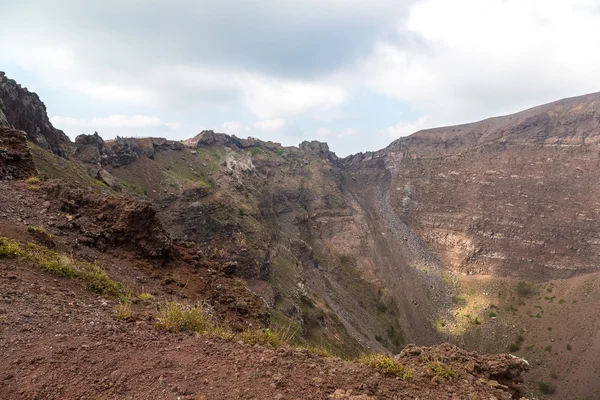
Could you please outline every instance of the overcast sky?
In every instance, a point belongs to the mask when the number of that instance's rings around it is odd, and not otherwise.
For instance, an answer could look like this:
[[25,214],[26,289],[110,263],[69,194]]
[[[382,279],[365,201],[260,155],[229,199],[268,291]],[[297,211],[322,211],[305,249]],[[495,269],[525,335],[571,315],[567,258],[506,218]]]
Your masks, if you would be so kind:
[[327,141],[338,156],[382,148],[395,139],[423,128],[467,122],[517,111],[565,97],[600,91],[600,0],[414,0],[264,0],[260,1],[124,0],[0,0],[0,70],[40,95],[54,124],[71,136],[97,131],[105,138],[120,136],[160,136],[176,139],[188,138],[205,129],[295,145],[304,140]]

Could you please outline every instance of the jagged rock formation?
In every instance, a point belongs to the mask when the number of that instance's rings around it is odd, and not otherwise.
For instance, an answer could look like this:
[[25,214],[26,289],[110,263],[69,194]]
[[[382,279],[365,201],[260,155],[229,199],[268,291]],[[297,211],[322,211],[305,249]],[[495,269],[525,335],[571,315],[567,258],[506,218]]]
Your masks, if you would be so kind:
[[36,175],[36,170],[26,137],[25,132],[5,127],[0,126],[0,180],[13,179],[20,179],[30,177]]
[[56,209],[70,214],[71,218],[58,226],[60,229],[78,231],[77,242],[82,245],[95,247],[101,250],[114,246],[137,252],[145,257],[152,258],[166,259],[172,255],[173,249],[172,241],[156,216],[156,212],[150,202],[127,198],[123,198],[93,194],[67,184],[58,183],[44,186],[52,200],[49,209]]
[[4,118],[0,115],[0,126],[5,118],[5,124],[16,129],[24,131],[27,133],[28,140],[43,148],[63,157],[68,156],[70,141],[68,137],[60,130],[53,127],[48,118],[45,105],[36,94],[28,91],[27,89],[22,87],[13,80],[7,78],[4,72],[0,71],[0,113],[4,115]]

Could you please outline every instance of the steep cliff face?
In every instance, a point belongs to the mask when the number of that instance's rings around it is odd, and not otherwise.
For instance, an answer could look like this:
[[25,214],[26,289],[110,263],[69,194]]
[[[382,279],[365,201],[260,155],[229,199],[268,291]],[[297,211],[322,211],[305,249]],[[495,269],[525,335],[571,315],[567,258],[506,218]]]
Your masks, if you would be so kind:
[[[382,158],[391,177],[388,192],[394,213],[402,218],[415,233],[429,245],[446,265],[462,273],[510,276],[538,280],[569,277],[579,273],[599,271],[600,233],[597,222],[600,217],[599,186],[600,94],[593,94],[549,104],[509,116],[494,118],[477,123],[423,131],[397,141],[373,156]],[[364,163],[354,163],[353,168],[361,169]]]
[[63,157],[68,156],[69,152],[70,140],[62,131],[53,127],[48,118],[45,105],[35,93],[30,92],[25,88],[22,87],[13,80],[6,77],[5,73],[0,71],[0,126],[4,124],[18,130],[26,131],[28,140],[43,148]]

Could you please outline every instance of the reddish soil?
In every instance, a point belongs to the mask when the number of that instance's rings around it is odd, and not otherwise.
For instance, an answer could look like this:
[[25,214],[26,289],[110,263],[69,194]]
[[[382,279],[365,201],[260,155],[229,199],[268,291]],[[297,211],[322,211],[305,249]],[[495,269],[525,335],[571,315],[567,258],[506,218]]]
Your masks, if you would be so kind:
[[[402,358],[402,362],[414,370],[414,377],[407,382],[382,374],[373,368],[354,362],[316,356],[302,350],[268,348],[185,334],[171,334],[157,330],[154,323],[157,302],[172,298],[208,301],[215,309],[215,316],[242,330],[246,326],[264,326],[265,309],[260,300],[209,260],[193,264],[198,248],[191,245],[175,246],[173,259],[165,265],[162,260],[142,259],[136,255],[137,249],[119,246],[119,241],[110,242],[103,251],[77,243],[78,229],[60,229],[61,221],[67,221],[72,215],[53,206],[62,195],[51,197],[53,182],[43,182],[41,190],[29,190],[24,182],[0,182],[0,234],[23,242],[40,240],[40,236],[27,231],[27,227],[44,225],[56,250],[84,259],[98,259],[112,277],[124,283],[136,293],[143,291],[153,294],[154,300],[138,301],[134,304],[134,318],[123,322],[116,318],[117,299],[87,292],[81,282],[43,273],[27,261],[0,258],[0,349],[5,355],[0,361],[0,398],[13,399],[137,399],[141,398],[182,399],[286,399],[339,398],[368,399],[508,399],[512,396],[489,366],[509,366],[515,361],[504,356],[492,356],[488,359],[472,354],[466,356],[475,362],[468,369],[460,366],[465,355],[454,347],[436,353],[456,369],[456,377],[443,379],[436,376],[427,365],[428,358],[418,356]],[[90,221],[94,208],[80,207],[83,213],[78,220]]]
[[383,376],[372,368],[334,358],[323,358],[290,349],[273,349],[187,335],[174,335],[158,331],[147,321],[123,322],[115,318],[116,299],[106,299],[85,291],[76,281],[55,278],[12,260],[0,259],[0,291],[2,298],[0,305],[0,349],[5,355],[0,361],[0,399],[63,399],[68,398],[91,399],[105,398],[134,399],[144,398],[179,399],[305,399],[314,398],[395,399],[471,399],[511,398],[507,392],[490,386],[498,384],[461,372],[456,378],[439,379],[421,363],[412,365],[415,370],[415,378],[407,382]]

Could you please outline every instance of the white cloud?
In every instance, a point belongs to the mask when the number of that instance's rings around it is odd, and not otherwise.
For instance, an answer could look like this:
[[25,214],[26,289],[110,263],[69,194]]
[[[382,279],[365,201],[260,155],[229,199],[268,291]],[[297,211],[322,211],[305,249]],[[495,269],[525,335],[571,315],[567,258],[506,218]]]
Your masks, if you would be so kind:
[[272,120],[268,120],[258,121],[253,124],[253,127],[259,130],[264,131],[278,131],[285,126],[286,121],[283,119],[270,119]]
[[317,129],[316,133],[319,137],[324,138],[341,138],[358,135],[358,131],[354,129],[348,128],[341,130],[335,131],[322,127]]
[[271,118],[296,114],[311,110],[325,110],[345,102],[349,97],[346,91],[342,88],[328,84],[286,80],[245,74],[238,81],[241,88],[245,105],[257,116],[261,118]]
[[415,121],[409,122],[400,122],[397,124],[386,128],[378,132],[379,134],[387,137],[391,139],[395,139],[412,134],[424,128],[427,121],[427,117],[421,117]]
[[552,1],[460,0],[449,2],[442,0],[426,0],[414,5],[406,24],[401,26],[400,35],[414,39],[414,43],[408,45],[404,42],[378,41],[369,56],[358,63],[357,72],[365,86],[376,92],[410,104],[419,113],[431,115],[431,122],[437,124],[443,121],[455,123],[511,112],[564,97],[599,90],[596,82],[600,82],[600,52],[590,50],[600,48],[600,13],[589,10],[590,1]]
[[229,121],[231,122],[226,122],[221,125],[221,128],[226,132],[224,133],[233,134],[238,134],[246,132],[250,129],[241,123],[234,121]]

